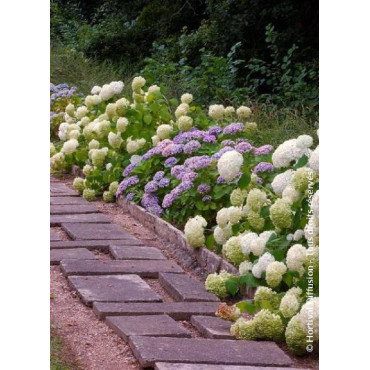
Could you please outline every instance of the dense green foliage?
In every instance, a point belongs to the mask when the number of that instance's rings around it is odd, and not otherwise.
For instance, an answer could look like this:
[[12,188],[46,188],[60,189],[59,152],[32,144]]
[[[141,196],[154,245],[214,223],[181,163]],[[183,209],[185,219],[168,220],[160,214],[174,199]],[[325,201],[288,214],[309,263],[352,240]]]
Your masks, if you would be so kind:
[[269,1],[251,0],[208,0],[150,0],[114,1],[51,0],[51,37],[53,45],[57,43],[68,49],[73,48],[91,58],[115,65],[115,70],[141,72],[149,83],[163,83],[172,89],[197,92],[196,99],[204,104],[217,102],[238,104],[245,101],[247,95],[251,99],[296,111],[312,122],[317,120],[318,108],[318,1],[296,2],[292,0]]

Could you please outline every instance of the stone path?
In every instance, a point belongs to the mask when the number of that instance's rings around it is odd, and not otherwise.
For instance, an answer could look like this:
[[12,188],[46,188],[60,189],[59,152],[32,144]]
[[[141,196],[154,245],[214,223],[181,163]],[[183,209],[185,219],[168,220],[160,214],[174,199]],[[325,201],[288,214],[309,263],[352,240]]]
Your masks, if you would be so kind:
[[[76,290],[83,303],[92,307],[98,319],[102,320],[128,343],[142,368],[150,367],[159,370],[257,370],[292,369],[292,360],[273,342],[241,341],[234,340],[229,333],[230,324],[213,316],[219,304],[219,299],[211,293],[205,291],[203,284],[188,275],[173,261],[168,260],[158,249],[146,245],[119,226],[110,222],[108,217],[100,213],[96,206],[86,201],[64,184],[56,179],[51,180],[50,214],[50,264],[59,264],[70,285]],[[99,254],[94,250],[100,250],[111,255],[99,259]],[[152,289],[153,283],[160,284],[162,291],[157,292]],[[163,291],[169,294],[165,298]]]

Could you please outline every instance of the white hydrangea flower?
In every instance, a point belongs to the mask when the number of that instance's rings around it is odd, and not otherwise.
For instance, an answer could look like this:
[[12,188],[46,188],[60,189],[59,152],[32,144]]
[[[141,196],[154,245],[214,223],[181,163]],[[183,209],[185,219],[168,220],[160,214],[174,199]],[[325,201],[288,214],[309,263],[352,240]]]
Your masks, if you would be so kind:
[[75,112],[75,108],[73,104],[71,103],[70,103],[66,106],[65,111],[70,117],[74,117]]
[[135,140],[128,140],[127,142],[126,149],[129,154],[135,153],[138,149],[139,151],[139,145],[137,141]]
[[132,90],[136,92],[139,92],[141,88],[145,85],[146,81],[143,77],[139,76],[137,77],[135,77],[132,82]]
[[286,262],[287,266],[290,270],[299,272],[300,274],[303,273],[304,269],[303,264],[305,262],[306,256],[306,248],[304,247],[300,244],[296,244],[289,248],[289,249],[287,253]]
[[181,102],[183,103],[190,104],[193,100],[193,95],[189,93],[186,93],[181,96]]
[[110,85],[106,84],[104,84],[99,94],[99,96],[102,101],[106,101],[112,98],[115,94],[114,90],[113,89]]
[[172,131],[173,131],[173,127],[171,125],[165,124],[159,125],[156,131],[157,136],[162,140],[167,139],[169,138]]
[[264,241],[260,238],[259,237],[257,238],[251,242],[251,252],[256,256],[261,256],[263,253],[265,249],[265,245]]
[[89,123],[90,123],[90,118],[86,116],[84,116],[81,120],[81,126],[84,127]]
[[282,198],[286,199],[287,200],[292,204],[298,201],[300,197],[301,193],[295,189],[295,188],[293,185],[289,184],[290,185],[286,186],[282,193]]
[[253,266],[252,262],[248,261],[243,261],[239,266],[239,273],[240,275],[244,275],[251,271],[253,267]]
[[257,278],[261,278],[263,272],[265,272],[269,264],[270,264],[275,261],[275,259],[270,253],[266,252],[260,257],[257,263],[253,266],[252,270],[252,274]]
[[272,156],[272,163],[276,169],[283,168],[289,166],[292,161],[297,160],[303,156],[303,154],[308,154],[308,151],[306,147],[300,149],[297,145],[297,139],[292,139],[286,141],[280,145],[278,147],[274,152]]
[[223,105],[222,105],[217,104],[209,106],[209,108],[208,115],[212,118],[216,120],[219,120],[223,118],[224,113],[225,109]]
[[78,119],[82,119],[88,112],[88,110],[86,106],[81,106],[77,108],[76,112],[76,116]]
[[89,147],[89,149],[98,149],[100,145],[99,141],[98,141],[94,139],[90,141],[88,145]]
[[120,147],[123,141],[123,140],[121,137],[120,133],[114,134],[116,133],[110,132],[108,135],[108,141],[112,148],[117,149]]
[[89,176],[88,175],[93,169],[93,167],[91,165],[87,164],[83,167],[82,173],[83,172],[85,176]]
[[101,138],[107,135],[110,129],[110,122],[107,120],[103,120],[95,123],[94,127],[94,131],[95,131],[99,138]]
[[245,255],[249,255],[247,254],[251,253],[251,242],[258,238],[258,234],[257,234],[253,232],[249,232],[241,237],[241,245],[242,251]]
[[219,227],[221,226],[216,226],[214,230],[214,238],[216,242],[216,243],[221,245],[225,244],[228,239],[232,236],[232,229],[230,224],[228,224],[223,228]]
[[229,207],[229,213],[228,211],[229,221],[231,225],[237,224],[240,220],[242,216],[242,211],[241,207],[235,207],[231,206],[233,207]]
[[282,314],[285,318],[289,318],[293,316],[298,312],[300,304],[295,294],[287,294],[282,298],[279,309]]
[[247,199],[247,203],[249,207],[252,211],[259,212],[263,206],[267,203],[267,194],[259,189],[255,188],[248,193]]
[[85,104],[89,109],[94,106],[100,103],[102,99],[101,99],[100,95],[87,95],[85,99]]
[[293,240],[295,241],[299,241],[304,235],[304,231],[301,229],[297,229],[299,230],[296,230],[293,236]]
[[234,150],[233,151],[229,151],[223,154],[219,160],[217,166],[219,172],[222,178],[228,181],[232,180],[239,174],[241,167],[243,163],[243,155]]
[[287,270],[287,268],[283,262],[275,261],[274,261],[267,266],[266,271],[266,281],[269,286],[273,288],[277,287],[280,283],[282,279],[283,276]]
[[78,139],[78,138],[80,135],[80,131],[76,129],[72,130],[71,130],[68,135],[68,138],[71,139]]
[[308,164],[309,164],[310,168],[316,173],[319,173],[319,146],[317,146],[315,150],[311,153]]
[[206,221],[203,217],[199,216],[195,216],[197,217],[191,218],[189,219],[186,224],[184,230],[185,235],[188,242],[191,246],[196,247],[201,247],[205,242],[204,229],[207,225]]
[[294,239],[294,234],[288,234],[286,238],[288,241],[293,241]]
[[78,141],[75,139],[70,139],[64,143],[62,148],[61,151],[62,152],[66,154],[70,154],[74,153],[79,145]]
[[179,117],[177,121],[177,125],[179,129],[179,130],[184,131],[189,131],[191,128],[193,124],[193,120],[191,117],[184,115],[183,115]]
[[124,85],[125,84],[121,81],[112,81],[109,85],[112,89],[114,93],[115,94],[119,94],[123,91]]
[[154,135],[153,137],[152,135],[151,141],[152,139],[152,143],[154,147],[161,141],[158,135]]
[[100,92],[102,88],[99,86],[94,86],[91,91],[91,94],[95,95],[100,93]]
[[248,118],[251,114],[252,112],[250,108],[246,106],[240,106],[237,110],[236,112],[238,116],[240,119],[244,119]]
[[106,166],[106,170],[109,171],[112,167],[113,166],[112,163],[107,163]]
[[217,212],[216,221],[219,227],[220,226],[222,228],[226,227],[226,226],[229,221],[229,209],[227,208],[223,208]]
[[271,184],[272,187],[275,194],[279,196],[282,196],[282,194],[285,188],[289,185],[290,185],[292,177],[294,173],[295,172],[291,169],[288,170],[276,176],[275,177]]
[[225,108],[225,112],[224,112],[226,116],[229,116],[233,114],[234,112],[235,114],[235,108],[232,106],[228,106]]
[[303,149],[311,147],[313,144],[313,139],[311,136],[307,135],[301,135],[297,138],[297,142],[296,144],[298,148]]
[[119,117],[116,124],[117,131],[121,132],[121,133],[125,132],[126,129],[129,123],[128,119],[125,117]]
[[156,85],[151,85],[148,89],[148,93],[153,93],[158,92],[160,91],[160,87]]
[[188,104],[187,103],[183,103],[179,105],[176,110],[175,113],[176,118],[179,119],[180,117],[188,114],[190,108]]

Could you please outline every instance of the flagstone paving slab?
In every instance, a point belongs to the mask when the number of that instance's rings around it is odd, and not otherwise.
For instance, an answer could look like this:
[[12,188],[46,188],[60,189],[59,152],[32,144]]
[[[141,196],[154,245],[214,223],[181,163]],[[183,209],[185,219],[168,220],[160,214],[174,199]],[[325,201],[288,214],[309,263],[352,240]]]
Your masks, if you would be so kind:
[[51,183],[50,186],[50,191],[51,195],[60,193],[74,195],[78,195],[78,193],[74,190],[70,189],[69,187],[62,183]]
[[105,215],[101,213],[90,213],[88,214],[73,214],[55,215],[51,215],[50,218],[50,225],[53,226],[59,226],[63,223],[110,223],[110,218]]
[[218,307],[219,303],[217,302],[174,302],[152,303],[114,303],[96,302],[93,306],[93,310],[100,320],[105,318],[107,316],[128,316],[151,315],[157,315],[166,314],[176,320],[190,320],[191,315],[204,315],[213,316]]
[[191,277],[184,274],[159,273],[159,282],[163,287],[175,300],[184,301],[192,301],[196,302],[203,301],[219,301],[219,298],[213,294],[206,291],[203,284]]
[[82,247],[86,248],[90,250],[98,249],[103,250],[108,250],[111,244],[126,246],[124,247],[129,248],[133,246],[145,246],[139,239],[132,237],[131,239],[115,240],[74,240],[54,241],[50,242],[50,249],[63,249],[78,248]]
[[230,333],[231,322],[221,319],[217,317],[203,316],[191,316],[191,323],[198,329],[201,334],[207,338],[218,339],[235,339]]
[[95,205],[91,204],[76,204],[72,205],[51,205],[50,208],[50,214],[53,215],[76,214],[81,214],[98,213],[99,211],[97,207]]
[[72,249],[58,250],[54,249],[50,251],[50,264],[53,265],[59,264],[61,260],[68,259],[96,259],[95,255],[87,249],[85,248],[74,248],[76,249]]
[[307,369],[301,369],[289,367],[265,367],[255,366],[221,365],[216,365],[198,364],[172,363],[156,362],[154,368],[156,370],[309,370]]
[[61,196],[56,196],[54,197],[50,197],[50,204],[53,205],[63,205],[90,204],[84,198],[80,197],[70,196],[71,197]]
[[78,293],[82,300],[86,305],[91,306],[93,302],[161,302],[162,298],[150,288],[148,284],[137,275],[106,275],[102,276],[74,276],[68,277],[69,282]]
[[127,342],[130,336],[138,336],[165,337],[186,337],[190,338],[191,334],[183,328],[177,322],[167,315],[150,315],[148,316],[135,316],[123,317],[116,316],[110,317],[106,317],[106,323],[111,328],[122,338]]
[[62,240],[61,236],[54,230],[52,229],[50,229],[50,241],[58,241]]
[[261,341],[250,341],[228,340],[223,339],[175,338],[136,336],[131,336],[129,339],[130,346],[139,362],[142,367],[153,367],[156,362],[193,363],[236,365],[290,366],[292,362],[290,358],[273,342]]
[[77,240],[84,240],[119,239],[130,239],[133,237],[128,232],[118,225],[114,224],[110,224],[98,223],[94,224],[86,223],[62,223],[61,225],[63,229],[72,239]]
[[144,277],[157,277],[159,272],[168,272],[181,273],[184,271],[175,262],[167,260],[133,260],[129,261],[121,260],[106,261],[94,260],[65,260],[61,262],[61,268],[63,273],[68,276],[75,275],[85,276],[123,274],[135,274]]
[[152,247],[143,247],[139,246],[135,247],[131,246],[129,247],[121,245],[111,245],[109,249],[113,257],[117,259],[126,260],[165,260],[166,258],[159,249]]

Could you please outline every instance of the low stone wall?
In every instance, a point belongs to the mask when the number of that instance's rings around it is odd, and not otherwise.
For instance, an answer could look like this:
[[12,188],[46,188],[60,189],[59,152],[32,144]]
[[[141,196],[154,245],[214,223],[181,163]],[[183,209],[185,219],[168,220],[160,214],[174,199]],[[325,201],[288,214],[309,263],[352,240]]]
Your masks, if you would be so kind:
[[[134,203],[120,196],[116,201],[119,206],[139,221],[146,227],[153,231],[156,235],[172,244],[174,248],[180,248],[186,250],[191,256],[195,257],[199,265],[209,273],[220,272],[221,270],[225,270],[230,273],[237,275],[238,271],[235,267],[218,255],[204,247],[199,248],[195,248],[189,245],[183,232],[164,220],[150,213],[143,208]],[[254,288],[246,288],[243,293],[243,295],[249,298],[253,298],[255,290]]]

